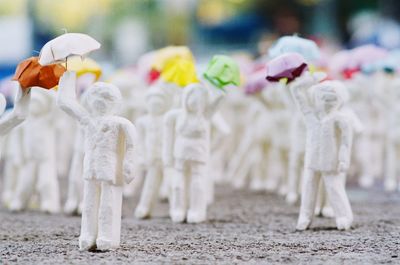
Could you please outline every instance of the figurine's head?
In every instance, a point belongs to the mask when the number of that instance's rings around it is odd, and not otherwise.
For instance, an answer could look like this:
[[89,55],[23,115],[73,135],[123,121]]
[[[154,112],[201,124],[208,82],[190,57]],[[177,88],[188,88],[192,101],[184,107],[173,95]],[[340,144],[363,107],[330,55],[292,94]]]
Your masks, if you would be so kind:
[[122,97],[119,89],[115,85],[108,83],[100,82],[96,82],[90,87],[88,89],[85,100],[90,112],[95,115],[102,116],[115,114],[118,110],[118,108],[122,101]]
[[188,85],[188,86],[184,88],[184,92],[182,100],[182,103],[185,110],[191,113],[203,113],[205,110],[207,102],[207,89],[203,86],[200,84],[196,83],[194,84]]
[[314,100],[315,106],[319,112],[323,110],[328,113],[339,109],[348,98],[348,95],[346,89],[342,83],[338,81],[324,81],[312,87],[311,88],[314,95]]
[[54,92],[52,91],[39,88],[34,88],[36,89],[31,89],[31,100],[29,108],[30,114],[34,116],[38,116],[43,115],[49,113],[54,106]]
[[168,110],[170,105],[170,101],[168,95],[158,86],[151,86],[146,94],[146,104],[147,110],[150,114],[159,115],[163,114],[164,113]]

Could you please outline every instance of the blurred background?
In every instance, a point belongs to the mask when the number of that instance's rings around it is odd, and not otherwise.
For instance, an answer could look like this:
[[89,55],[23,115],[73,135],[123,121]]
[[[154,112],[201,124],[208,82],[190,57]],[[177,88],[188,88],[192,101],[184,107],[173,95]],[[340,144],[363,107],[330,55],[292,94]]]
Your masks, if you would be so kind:
[[400,25],[396,17],[400,18],[400,1],[392,0],[0,0],[0,79],[13,73],[18,62],[26,57],[37,55],[44,43],[52,38],[65,32],[82,32],[90,34],[102,43],[102,49],[92,54],[102,65],[105,72],[114,68],[134,64],[139,56],[147,51],[169,45],[189,45],[198,59],[219,52],[240,51],[255,56],[264,54],[273,41],[281,35],[296,34],[316,40],[320,46],[343,47],[350,48],[361,44],[372,43],[391,49],[400,47]]

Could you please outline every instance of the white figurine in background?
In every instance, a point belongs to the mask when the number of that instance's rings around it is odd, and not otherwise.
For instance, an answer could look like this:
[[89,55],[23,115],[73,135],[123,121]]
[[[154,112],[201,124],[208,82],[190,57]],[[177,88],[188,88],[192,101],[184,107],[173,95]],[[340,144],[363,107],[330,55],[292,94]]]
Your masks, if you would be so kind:
[[44,212],[55,213],[60,212],[60,195],[57,174],[55,131],[54,118],[54,96],[53,91],[42,89],[36,89],[31,92],[32,96],[29,117],[22,126],[23,149],[22,156],[23,159],[16,185],[15,191],[9,208],[14,211],[19,211],[25,209],[28,205],[32,196],[37,192],[40,198],[40,210]]
[[22,131],[22,125],[19,125],[12,130],[4,139],[4,144],[2,147],[4,151],[3,153],[4,169],[3,175],[2,200],[4,206],[8,208],[12,200],[20,170],[23,164],[23,153],[22,148],[23,144]]
[[388,122],[387,121],[388,127],[386,138],[386,150],[385,172],[384,187],[386,191],[395,191],[396,189],[400,189],[400,178],[399,180],[400,172],[400,167],[398,162],[400,155],[400,107],[399,103],[400,97],[400,77],[395,77],[397,78],[392,79],[390,83],[387,87],[388,91],[383,91],[381,95],[378,95],[387,109],[386,113]]
[[138,136],[141,141],[141,147],[142,161],[147,172],[145,178],[143,187],[139,203],[135,211],[135,216],[138,218],[146,218],[151,215],[154,204],[158,197],[162,180],[164,177],[164,170],[162,162],[162,141],[163,137],[162,133],[163,127],[163,118],[165,113],[170,109],[171,101],[168,94],[167,94],[158,86],[152,86],[148,91],[146,95],[147,115],[140,117],[137,121]]
[[171,176],[170,214],[171,218],[174,222],[182,222],[185,220],[190,223],[198,223],[206,220],[207,203],[208,197],[206,193],[208,189],[207,177],[210,152],[210,120],[224,93],[220,90],[215,89],[214,98],[210,98],[210,93],[206,87],[202,84],[195,83],[185,87],[180,109],[172,110],[167,113],[165,117],[163,149],[163,161],[165,166],[174,168],[175,172]]
[[386,117],[384,109],[380,101],[380,95],[384,89],[379,84],[379,80],[378,76],[369,76],[362,74],[358,74],[354,79],[348,82],[350,90],[352,93],[352,107],[361,121],[364,127],[363,133],[355,139],[354,145],[355,149],[355,160],[359,165],[359,179],[358,181],[361,187],[368,188],[373,186],[376,179],[382,175],[383,169],[384,145],[384,136],[387,130]]
[[31,94],[29,89],[23,90],[16,82],[17,93],[14,102],[14,110],[4,113],[6,105],[6,101],[3,95],[0,93],[0,113],[4,115],[0,119],[0,135],[4,136],[14,128],[18,130],[14,131],[7,137],[6,152],[7,159],[5,167],[2,199],[4,204],[9,207],[14,195],[15,190],[19,173],[22,163],[22,125],[18,126],[28,117]]
[[110,83],[96,82],[88,89],[87,100],[88,110],[79,104],[76,98],[76,73],[67,71],[60,80],[57,98],[57,103],[61,109],[79,121],[84,130],[85,153],[84,164],[84,188],[81,231],[79,242],[80,250],[87,250],[95,248],[101,250],[116,249],[120,243],[122,196],[123,181],[130,182],[135,174],[136,130],[133,124],[126,119],[115,115],[122,99],[119,89]]
[[[298,223],[296,228],[299,230],[304,230],[308,228],[312,221],[314,213],[319,183],[321,176],[325,186],[329,201],[334,211],[338,230],[350,229],[353,220],[353,216],[350,204],[345,189],[345,183],[346,173],[350,165],[352,137],[352,130],[351,121],[346,112],[342,112],[342,106],[344,99],[342,98],[344,87],[339,81],[325,81],[315,85],[316,79],[308,73],[306,73],[291,84],[290,88],[294,98],[304,116],[305,120],[307,135],[306,141],[305,162],[301,200],[301,205]],[[309,88],[313,96],[313,103],[309,102],[305,94]]]

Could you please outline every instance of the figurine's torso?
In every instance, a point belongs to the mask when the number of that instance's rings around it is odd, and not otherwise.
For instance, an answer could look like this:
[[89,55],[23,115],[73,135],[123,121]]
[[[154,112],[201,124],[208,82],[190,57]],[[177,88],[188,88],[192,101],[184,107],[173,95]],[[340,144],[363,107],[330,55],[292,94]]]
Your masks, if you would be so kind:
[[84,175],[85,179],[94,179],[104,181],[109,181],[115,184],[122,183],[121,174],[120,174],[122,166],[122,160],[120,156],[123,151],[121,145],[123,138],[121,134],[121,120],[126,120],[120,117],[110,116],[112,117],[96,117],[89,121],[85,128],[85,147],[84,170]]
[[175,129],[176,138],[174,148],[174,157],[180,159],[185,160],[189,160],[201,162],[207,162],[209,154],[209,147],[210,143],[209,138],[210,125],[208,120],[201,116],[197,117],[186,117],[187,113],[186,115],[182,110],[177,117]]

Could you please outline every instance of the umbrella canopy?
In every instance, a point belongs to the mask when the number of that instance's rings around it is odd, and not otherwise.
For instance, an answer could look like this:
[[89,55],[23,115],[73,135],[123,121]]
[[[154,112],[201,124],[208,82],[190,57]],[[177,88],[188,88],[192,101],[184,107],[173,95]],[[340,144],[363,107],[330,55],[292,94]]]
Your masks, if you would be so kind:
[[227,56],[223,55],[215,55],[211,60],[208,65],[206,70],[202,75],[215,86],[218,88],[223,89],[225,86],[230,84],[238,86],[240,83],[240,72],[238,64],[231,58]]
[[365,65],[369,64],[374,63],[386,57],[388,53],[387,50],[384,49],[374,45],[368,44],[369,45],[365,45],[355,48],[349,52],[351,53],[350,54],[348,62],[346,66],[346,68],[351,69],[356,69],[356,68],[360,69]]
[[96,50],[100,48],[101,44],[93,38],[88,35],[80,33],[66,33],[46,43],[41,50],[39,57],[39,63],[42,65],[46,65],[54,63],[61,62],[65,61],[68,56],[74,55],[83,56],[87,54],[92,51]]
[[169,83],[173,83],[179,86],[183,87],[189,85],[189,84],[198,82],[195,66],[192,60],[190,60],[183,58],[176,58],[168,61],[164,68],[164,69],[161,73],[161,78],[165,81]]
[[194,63],[194,58],[192,53],[188,47],[184,46],[169,46],[158,50],[154,55],[153,59],[152,68],[160,72],[162,72],[164,68],[168,63],[169,60],[173,60],[177,59],[182,58],[188,61],[193,61]]
[[90,73],[94,74],[97,81],[99,79],[102,73],[102,70],[100,66],[97,62],[90,58],[83,58],[79,56],[74,56],[68,59],[68,62],[67,66],[64,62],[63,66],[68,68],[67,70],[71,71],[75,71],[77,73],[77,77],[85,74]]
[[301,75],[308,67],[306,63],[304,58],[299,54],[295,53],[287,53],[273,59],[267,63],[267,74],[266,79],[273,82],[279,82],[281,79],[286,78],[288,82],[292,81],[297,77]]
[[245,90],[246,94],[255,94],[259,92],[260,92],[267,87],[269,83],[266,79],[265,77],[265,73],[266,69],[264,68],[263,68],[251,74],[248,79],[245,86]]
[[301,55],[309,61],[313,61],[318,60],[320,56],[320,52],[318,46],[314,41],[296,36],[286,36],[279,38],[272,48],[269,49],[269,56],[272,58],[282,55],[286,53],[297,53]]
[[45,66],[40,65],[38,61],[38,57],[32,57],[23,61],[17,66],[15,74],[13,80],[18,81],[23,89],[35,86],[41,87],[46,89],[50,89],[57,86],[60,78],[66,70],[62,65],[56,64]]

